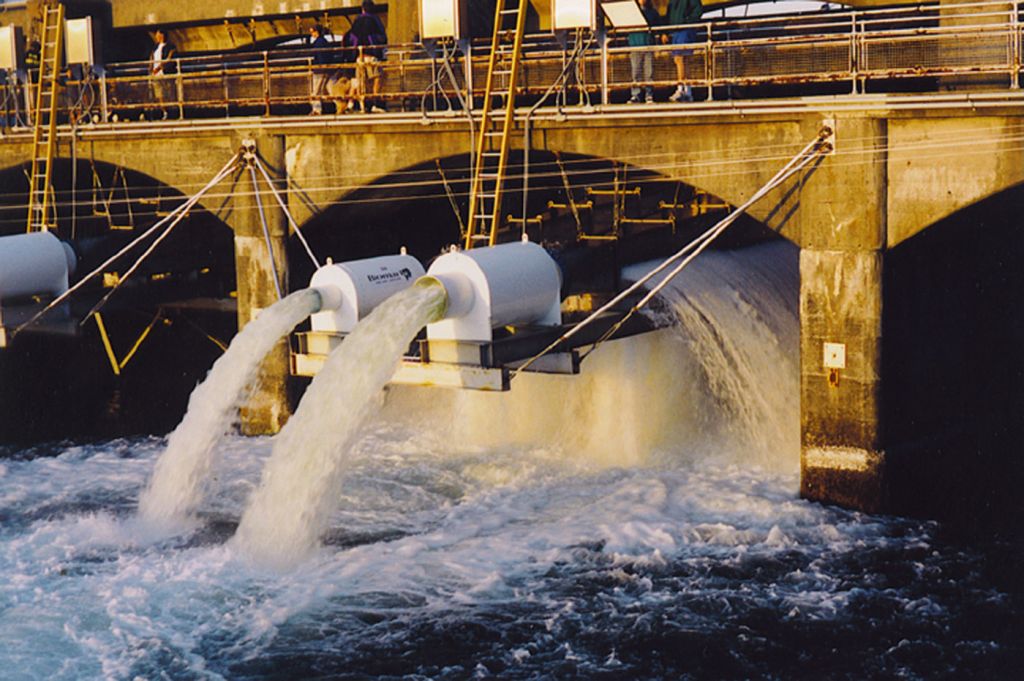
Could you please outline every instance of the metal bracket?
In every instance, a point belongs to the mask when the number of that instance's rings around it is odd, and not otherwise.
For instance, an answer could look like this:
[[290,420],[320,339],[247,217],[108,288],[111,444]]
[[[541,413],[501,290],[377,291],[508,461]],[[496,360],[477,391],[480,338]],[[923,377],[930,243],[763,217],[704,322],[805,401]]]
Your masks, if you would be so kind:
[[251,166],[255,164],[257,149],[255,140],[250,138],[242,139],[241,146],[242,159],[243,159],[247,166]]
[[834,118],[827,118],[822,120],[822,126],[819,132],[819,137],[822,143],[821,145],[822,153],[826,155],[835,155],[837,142],[836,137],[836,122]]

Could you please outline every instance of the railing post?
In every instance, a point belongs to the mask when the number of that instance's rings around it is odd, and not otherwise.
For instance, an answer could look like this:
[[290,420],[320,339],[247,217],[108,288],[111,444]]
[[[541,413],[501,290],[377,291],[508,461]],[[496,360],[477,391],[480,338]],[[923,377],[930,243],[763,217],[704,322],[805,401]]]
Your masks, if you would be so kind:
[[851,94],[857,94],[858,86],[858,65],[859,61],[857,31],[857,11],[851,11],[850,55],[849,62],[851,77]]
[[[607,105],[610,101],[609,78],[609,51],[608,47],[609,39],[608,34],[605,27],[598,28],[598,38],[601,49],[601,105]],[[583,58],[584,69],[586,69],[586,56],[584,53]]]
[[108,96],[107,89],[106,74],[105,71],[100,75],[100,109],[102,122],[106,123],[109,122]]
[[709,102],[714,100],[713,91],[714,69],[715,52],[712,37],[712,23],[707,21],[705,30],[706,34],[706,42],[707,44],[705,62],[705,79],[707,86],[708,93],[707,98]]
[[178,112],[179,121],[184,119],[184,111],[183,100],[184,96],[183,89],[182,74],[181,61],[176,59],[175,62],[175,75],[176,97],[179,111]]
[[466,102],[467,110],[470,114],[474,108],[474,99],[473,95],[474,89],[474,81],[472,55],[472,40],[466,39],[464,45],[465,72]]
[[271,116],[271,97],[269,65],[269,53],[265,50],[263,53],[263,89],[265,104],[265,116]]
[[1020,0],[1014,0],[1011,4],[1011,20],[1010,25],[1012,33],[1010,43],[1012,54],[1010,61],[1011,68],[1010,81],[1010,89],[1020,89],[1021,51],[1021,29],[1019,20],[1020,8]]

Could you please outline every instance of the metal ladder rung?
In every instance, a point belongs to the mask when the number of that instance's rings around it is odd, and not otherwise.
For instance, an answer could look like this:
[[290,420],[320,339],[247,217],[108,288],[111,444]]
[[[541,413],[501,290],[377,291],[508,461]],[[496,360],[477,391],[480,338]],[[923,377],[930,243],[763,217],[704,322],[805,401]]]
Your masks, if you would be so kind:
[[42,14],[42,24],[40,37],[38,78],[34,84],[36,90],[35,98],[33,146],[31,158],[29,205],[27,224],[27,230],[47,229],[55,225],[49,202],[53,190],[48,181],[52,171],[56,134],[56,110],[60,84],[58,80],[61,65],[62,39],[65,10],[63,3],[55,6],[44,6]]

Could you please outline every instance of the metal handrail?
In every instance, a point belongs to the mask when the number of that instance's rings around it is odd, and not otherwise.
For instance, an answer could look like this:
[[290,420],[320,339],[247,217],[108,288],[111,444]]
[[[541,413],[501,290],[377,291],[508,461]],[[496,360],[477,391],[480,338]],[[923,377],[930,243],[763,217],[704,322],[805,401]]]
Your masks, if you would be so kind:
[[[683,26],[661,26],[650,29],[657,37],[681,28],[700,28],[701,39],[685,47],[687,84],[710,89],[749,84],[766,85],[819,84],[850,81],[853,93],[871,83],[915,78],[914,89],[928,88],[919,78],[957,75],[1005,75],[1007,89],[1018,89],[1024,54],[1024,28],[1020,20],[1022,0],[1003,0],[951,4],[929,3],[911,6],[741,19],[722,19]],[[305,48],[177,57],[172,72],[158,80],[149,75],[149,61],[111,63],[100,79],[68,82],[72,87],[98,87],[103,120],[122,110],[130,116],[153,108],[172,107],[183,116],[208,117],[214,112],[268,115],[309,103],[314,73],[328,71],[351,75],[355,68],[352,48],[334,47],[320,52]],[[585,54],[579,62],[587,75],[582,85],[573,85],[579,92],[600,93],[604,104],[633,86],[628,65],[631,53],[648,52],[654,56],[655,72],[649,84],[658,88],[676,84],[672,55],[681,49],[677,45],[624,46],[629,30],[612,31],[606,44]],[[381,96],[394,102],[414,101],[416,111],[423,91],[432,82],[434,63],[421,43],[388,45]],[[525,36],[522,74],[518,89],[527,98],[542,94],[561,70],[565,52],[551,33]],[[472,86],[462,92],[464,102],[480,95],[489,51],[474,46],[470,55],[451,64]],[[160,102],[153,92],[156,81],[175,86]],[[332,64],[313,64],[316,54],[327,54]],[[733,96],[728,91],[714,96]]]

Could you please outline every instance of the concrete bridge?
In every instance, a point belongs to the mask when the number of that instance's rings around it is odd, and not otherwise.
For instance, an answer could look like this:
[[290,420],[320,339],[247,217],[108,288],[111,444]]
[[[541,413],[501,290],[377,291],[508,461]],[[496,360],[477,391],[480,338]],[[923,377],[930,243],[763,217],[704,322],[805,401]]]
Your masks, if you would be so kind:
[[[935,458],[932,435],[975,415],[966,395],[981,383],[1004,395],[1003,405],[1021,405],[1019,384],[989,373],[964,373],[963,363],[978,364],[979,338],[1008,352],[1001,360],[981,363],[986,372],[1002,366],[1019,382],[1021,362],[1010,340],[1020,340],[1021,324],[1013,319],[1020,276],[1009,274],[1021,252],[1021,233],[993,218],[1019,201],[1024,173],[1022,100],[1016,93],[998,96],[887,97],[806,101],[648,108],[608,107],[599,113],[545,111],[533,119],[533,149],[620,160],[707,191],[734,205],[742,203],[826,123],[836,130],[836,151],[817,167],[756,205],[751,214],[800,248],[801,372],[801,399],[804,495],[873,510],[901,510],[921,501],[905,490],[919,473],[916,455],[901,453],[921,448]],[[335,186],[357,188],[428,162],[470,152],[469,127],[464,119],[432,119],[428,126],[416,115],[395,115],[385,118],[321,121],[298,119],[235,121],[231,125],[182,123],[155,126],[99,127],[78,134],[77,153],[147,174],[170,187],[188,187],[215,173],[247,137],[255,139],[263,159],[289,182],[288,203],[299,221],[309,219],[312,208],[342,198]],[[225,220],[235,231],[240,323],[273,301],[271,271],[252,194],[233,195]],[[284,262],[288,236],[286,217],[265,199],[278,262]],[[281,388],[266,391],[258,420],[271,429],[284,417]],[[26,141],[7,139],[0,147],[3,166],[16,165],[29,154]],[[979,319],[1007,316],[990,328],[963,316],[962,306],[979,305]],[[287,366],[284,348],[268,371],[283,376]],[[1019,418],[1006,411],[1003,427],[1019,433]],[[988,206],[974,224],[962,225],[958,217],[977,215],[978,206]],[[986,291],[980,298],[971,281]]]
[[[1015,210],[1024,194],[1024,98],[1013,81],[1010,88],[946,88],[926,94],[865,94],[636,106],[609,104],[519,111],[514,146],[523,149],[528,125],[531,151],[613,160],[703,190],[735,206],[745,201],[826,124],[835,131],[835,152],[751,208],[751,216],[799,248],[801,332],[800,400],[803,496],[873,511],[938,513],[978,506],[979,489],[996,489],[1009,501],[1024,476],[1024,463],[1010,455],[1024,436],[1024,363],[1019,352],[1024,331],[1020,316],[1024,244]],[[286,190],[288,208],[300,224],[311,224],[326,206],[407,172],[471,153],[470,122],[464,113],[411,112],[361,117],[274,116],[95,125],[61,132],[58,154],[65,158],[86,158],[139,172],[186,195],[213,175],[249,138]],[[275,299],[271,266],[254,195],[243,189],[205,203],[234,230],[240,325]],[[249,408],[248,421],[256,429],[275,430],[286,417],[287,348],[283,345],[264,367],[266,387]],[[290,233],[286,215],[266,196],[263,201],[277,265],[287,264]],[[0,140],[0,168],[18,168],[30,155],[31,136],[15,132]],[[419,225],[404,223],[373,237],[391,245],[413,237]]]

